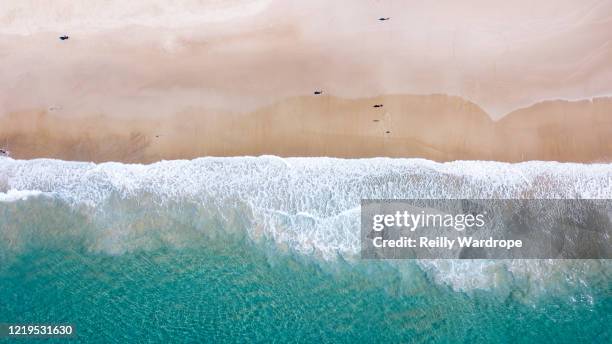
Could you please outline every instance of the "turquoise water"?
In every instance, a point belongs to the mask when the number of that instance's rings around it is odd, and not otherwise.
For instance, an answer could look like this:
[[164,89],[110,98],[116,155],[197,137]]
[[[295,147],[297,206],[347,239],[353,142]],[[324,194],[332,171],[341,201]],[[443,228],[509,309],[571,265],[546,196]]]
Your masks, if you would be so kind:
[[458,197],[507,197],[536,196],[612,198],[612,169],[609,165],[507,164],[466,162],[447,164],[408,160],[379,160],[281,159],[264,157],[166,162],[154,165],[90,164],[46,160],[30,161],[0,160],[0,323],[73,323],[80,341],[108,343],[145,342],[293,342],[353,343],[358,342],[453,343],[609,343],[612,335],[611,264],[609,260],[493,261],[375,261],[358,258],[359,212],[354,210],[361,198]]
[[591,292],[595,302],[591,303],[584,299],[568,303],[568,297],[545,297],[528,304],[511,293],[502,297],[493,292],[461,293],[433,283],[415,266],[408,268],[411,280],[407,280],[395,269],[379,262],[336,263],[332,266],[323,266],[282,254],[271,258],[258,247],[227,241],[211,244],[202,242],[185,249],[165,249],[114,256],[87,253],[77,246],[68,245],[63,249],[35,249],[23,253],[0,273],[0,322],[64,322],[76,324],[79,340],[110,343],[139,342],[269,342],[321,342],[509,343],[557,342],[562,343],[609,343],[612,306],[610,295],[603,289]]

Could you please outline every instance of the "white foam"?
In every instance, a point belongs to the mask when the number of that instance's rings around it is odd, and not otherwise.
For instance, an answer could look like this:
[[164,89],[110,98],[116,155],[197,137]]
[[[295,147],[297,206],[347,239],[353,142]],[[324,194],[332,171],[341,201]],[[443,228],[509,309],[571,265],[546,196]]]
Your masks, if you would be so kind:
[[[4,183],[9,190],[39,190],[72,205],[87,206],[97,216],[106,220],[118,217],[121,209],[112,209],[112,214],[102,214],[113,199],[139,200],[143,196],[163,207],[166,203],[199,204],[206,210],[218,211],[229,219],[226,210],[231,208],[247,217],[248,231],[252,238],[266,237],[297,253],[333,260],[340,256],[350,260],[357,259],[360,247],[360,199],[447,198],[583,198],[612,199],[612,164],[583,164],[534,161],[515,164],[480,161],[461,161],[441,163],[420,159],[396,159],[382,158],[349,160],[328,158],[283,158],[266,156],[262,157],[204,158],[194,160],[164,161],[149,165],[135,165],[115,163],[96,164],[43,159],[27,161],[0,159],[0,184]],[[449,285],[456,290],[488,289],[512,281],[530,280],[529,291],[535,291],[548,281],[557,281],[561,278],[568,283],[575,283],[586,268],[595,274],[610,269],[611,264],[581,263],[562,261],[441,261],[431,260],[417,263],[437,282]],[[133,237],[121,231],[130,231],[132,226],[120,224],[107,227],[117,232],[111,236],[114,241],[106,241],[98,247],[107,247],[109,253],[122,252],[118,247],[132,247],[135,243],[122,243]],[[24,194],[10,191],[4,197],[14,199]]]
[[30,197],[40,196],[43,192],[36,190],[16,190],[12,189],[5,193],[0,192],[0,202],[13,202],[26,200]]

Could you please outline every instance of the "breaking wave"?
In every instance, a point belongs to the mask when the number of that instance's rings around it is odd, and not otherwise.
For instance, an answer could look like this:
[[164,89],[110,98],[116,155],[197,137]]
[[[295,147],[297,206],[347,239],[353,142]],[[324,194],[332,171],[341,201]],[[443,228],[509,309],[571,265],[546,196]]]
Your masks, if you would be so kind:
[[[328,158],[284,158],[263,156],[259,157],[203,158],[194,160],[164,161],[148,165],[109,163],[100,164],[43,159],[22,161],[4,158],[0,162],[0,259],[32,247],[37,241],[39,245],[61,245],[68,238],[80,240],[89,252],[118,255],[137,250],[146,250],[168,245],[178,247],[191,245],[198,240],[223,240],[224,236],[242,236],[244,240],[273,247],[277,251],[308,257],[327,265],[337,261],[359,263],[360,199],[447,198],[580,198],[603,199],[612,198],[612,164],[573,164],[550,162],[528,162],[516,164],[478,161],[461,161],[442,163],[419,159],[394,159],[382,158],[349,160]],[[497,289],[509,293],[519,289],[527,295],[553,289],[561,293],[571,289],[588,287],[589,283],[607,283],[612,267],[608,260],[422,260],[418,261],[391,261],[385,262],[401,271],[408,264],[416,264],[434,281],[462,291]]]

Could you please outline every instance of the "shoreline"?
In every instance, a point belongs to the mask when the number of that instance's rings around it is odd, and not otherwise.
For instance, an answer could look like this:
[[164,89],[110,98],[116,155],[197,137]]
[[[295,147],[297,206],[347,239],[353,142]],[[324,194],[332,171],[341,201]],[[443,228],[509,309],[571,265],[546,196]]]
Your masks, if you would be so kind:
[[[458,160],[483,160],[507,162],[536,161],[582,162],[612,162],[612,119],[608,114],[612,112],[612,98],[597,98],[581,101],[548,101],[515,111],[494,122],[478,105],[460,98],[437,94],[428,96],[396,95],[356,99],[340,98],[326,95],[295,97],[246,113],[237,113],[197,108],[187,108],[172,115],[92,115],[72,113],[65,109],[21,112],[0,117],[0,144],[9,150],[15,159],[54,158],[68,160],[102,162],[108,161],[146,163],[163,160],[190,159],[205,156],[249,156],[272,155],[283,157],[323,157],[356,158],[384,157],[422,158],[440,162]],[[383,108],[373,108],[377,104],[383,104]]]
[[247,160],[252,159],[278,159],[282,161],[294,159],[301,160],[319,160],[344,161],[349,162],[353,161],[358,162],[368,161],[373,162],[383,162],[387,160],[402,162],[417,162],[430,163],[436,165],[440,165],[460,163],[474,163],[491,164],[512,165],[535,164],[552,164],[572,166],[572,165],[585,166],[603,166],[612,165],[612,161],[590,162],[575,162],[569,161],[565,162],[552,160],[530,160],[526,161],[510,162],[494,160],[457,160],[439,161],[415,157],[357,157],[353,158],[322,156],[289,156],[285,157],[276,155],[265,154],[261,155],[213,156],[215,155],[204,156],[182,159],[166,159],[149,162],[139,162],[101,161],[102,162],[79,160],[66,160],[57,158],[43,157],[39,157],[28,159],[22,159],[9,156],[0,156],[0,161],[9,160],[13,162],[48,161],[71,163],[102,165],[115,163],[127,166],[131,165],[142,166],[151,166],[159,164],[178,162],[191,162],[203,160],[222,160],[243,159]]

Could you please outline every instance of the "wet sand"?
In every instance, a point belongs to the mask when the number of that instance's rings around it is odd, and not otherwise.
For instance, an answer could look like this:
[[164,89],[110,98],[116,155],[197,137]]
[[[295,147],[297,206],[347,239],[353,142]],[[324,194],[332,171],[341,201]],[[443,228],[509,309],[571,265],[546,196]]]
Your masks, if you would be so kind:
[[[323,95],[291,98],[249,113],[235,113],[202,109],[191,109],[168,117],[146,118],[113,118],[101,115],[72,116],[68,119],[47,110],[14,113],[4,118],[0,133],[0,142],[8,141],[14,158],[50,157],[71,160],[139,162],[151,162],[163,159],[179,159],[206,156],[226,156],[271,154],[282,156],[326,156],[351,158],[383,156],[396,157],[418,157],[441,161],[460,160],[487,160],[510,161],[545,160],[588,162],[612,162],[612,98],[598,98],[591,101],[550,101],[512,112],[495,122],[477,105],[459,98],[440,95],[421,96],[395,95],[358,99],[346,99]],[[383,104],[383,108],[373,108],[374,104]]]

